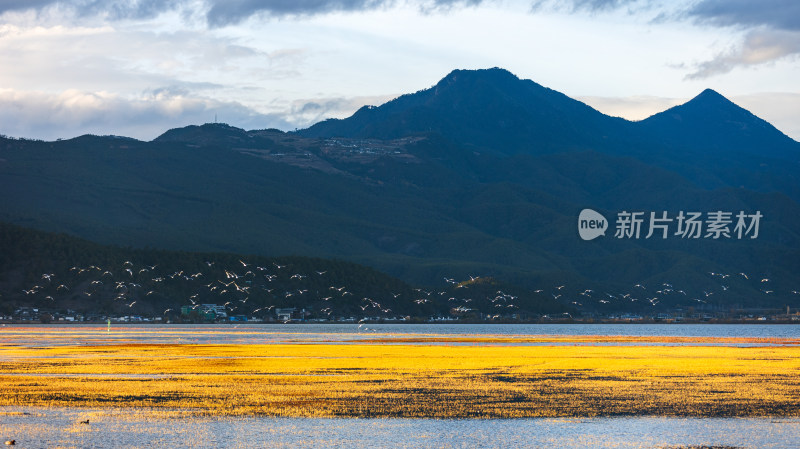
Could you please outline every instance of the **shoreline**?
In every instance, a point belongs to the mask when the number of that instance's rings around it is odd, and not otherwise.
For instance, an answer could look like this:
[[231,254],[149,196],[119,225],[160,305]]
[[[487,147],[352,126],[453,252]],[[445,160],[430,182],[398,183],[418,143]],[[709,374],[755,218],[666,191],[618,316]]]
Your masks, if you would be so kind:
[[[460,325],[534,325],[545,324],[568,325],[600,325],[604,324],[625,325],[692,325],[696,324],[707,325],[791,325],[800,325],[799,319],[766,320],[749,319],[745,320],[683,320],[679,321],[659,320],[606,320],[596,319],[586,320],[574,319],[572,320],[496,321],[474,321],[468,320],[436,321],[368,320],[362,322],[373,324],[385,324],[409,326],[416,325],[433,325],[437,326]],[[184,326],[207,325],[224,325],[233,327],[244,325],[357,325],[363,321],[332,321],[328,320],[312,321],[313,320],[284,322],[278,321],[230,321],[196,322],[140,321],[120,321],[112,320],[111,325],[167,325]],[[58,321],[46,322],[19,320],[0,320],[0,325],[30,325],[34,326],[69,325],[90,325],[107,326],[107,320],[77,321]]]

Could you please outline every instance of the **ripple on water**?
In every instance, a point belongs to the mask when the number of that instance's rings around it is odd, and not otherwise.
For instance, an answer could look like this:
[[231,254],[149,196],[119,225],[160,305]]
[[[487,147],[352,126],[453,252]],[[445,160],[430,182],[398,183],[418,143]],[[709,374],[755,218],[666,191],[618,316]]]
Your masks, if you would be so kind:
[[66,447],[129,448],[149,446],[164,448],[204,447],[265,448],[303,447],[308,448],[373,448],[378,447],[431,448],[557,447],[564,448],[669,448],[701,446],[755,448],[795,448],[800,436],[800,419],[657,418],[653,417],[572,419],[450,420],[420,419],[354,419],[197,417],[186,411],[169,412],[138,409],[119,410],[58,408],[0,407],[0,439],[15,439],[20,447]]
[[371,324],[370,328],[376,332],[361,332],[357,324],[241,324],[236,326],[212,324],[206,325],[172,325],[160,324],[136,325],[114,324],[109,332],[105,326],[82,324],[59,324],[55,325],[8,325],[0,328],[0,344],[7,346],[43,346],[125,344],[130,343],[153,344],[248,344],[326,342],[330,343],[349,342],[380,336],[384,340],[399,339],[411,336],[423,337],[490,336],[513,338],[528,336],[550,336],[554,337],[575,336],[675,337],[759,339],[779,339],[800,341],[800,324],[763,325],[753,324]]

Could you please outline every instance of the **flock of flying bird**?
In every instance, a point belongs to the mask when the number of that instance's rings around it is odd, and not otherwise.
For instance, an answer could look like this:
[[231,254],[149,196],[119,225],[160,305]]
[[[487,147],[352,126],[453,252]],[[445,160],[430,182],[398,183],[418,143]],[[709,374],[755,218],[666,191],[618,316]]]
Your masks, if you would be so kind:
[[[139,314],[173,317],[194,310],[202,311],[205,304],[222,305],[227,314],[274,318],[276,309],[284,307],[305,308],[311,317],[335,320],[360,318],[360,328],[371,319],[399,318],[410,313],[431,316],[463,316],[474,313],[490,319],[507,317],[530,310],[523,296],[539,298],[549,295],[553,301],[575,310],[610,310],[633,306],[672,308],[693,305],[701,309],[712,306],[736,288],[747,285],[765,295],[774,295],[776,291],[770,278],[753,279],[746,273],[729,274],[709,272],[709,288],[697,291],[677,288],[667,281],[648,286],[638,282],[625,292],[611,293],[590,288],[571,288],[566,285],[554,285],[547,291],[540,289],[513,294],[490,288],[492,279],[476,276],[460,281],[444,276],[444,289],[407,288],[395,291],[360,285],[351,287],[341,285],[328,269],[300,269],[290,263],[258,265],[239,260],[232,265],[206,261],[203,269],[174,270],[126,261],[119,266],[106,269],[96,265],[71,267],[61,279],[53,273],[43,273],[37,283],[21,291],[41,307],[63,308],[65,304],[75,304],[76,300],[113,299],[114,313]],[[800,295],[800,290],[790,290],[791,295]],[[483,284],[484,288],[474,289]]]
[[[53,273],[43,273],[34,285],[21,291],[29,304],[53,308],[88,300],[110,299],[117,314],[145,313],[170,316],[193,310],[202,311],[205,304],[221,305],[227,313],[264,317],[274,313],[274,309],[282,307],[307,307],[312,303],[325,304],[315,310],[317,316],[332,317],[339,308],[344,315],[360,309],[362,315],[379,312],[385,316],[392,313],[392,307],[383,305],[366,292],[376,289],[370,285],[350,288],[336,284],[327,286],[328,269],[299,271],[290,263],[273,262],[265,267],[238,260],[234,266],[222,266],[217,262],[206,261],[203,270],[167,270],[155,265],[137,265],[127,260],[115,269],[95,265],[70,267],[66,275],[58,276]],[[393,303],[409,292],[389,294]],[[157,304],[170,305],[159,313],[154,309]],[[345,303],[350,307],[341,307]]]
[[[645,305],[656,306],[665,301],[670,301],[672,307],[681,304],[688,304],[703,309],[708,305],[720,303],[713,300],[718,297],[724,297],[731,289],[732,281],[751,281],[750,275],[740,272],[734,275],[715,272],[707,272],[711,279],[710,287],[699,291],[689,291],[673,287],[672,283],[664,282],[653,286],[649,289],[641,283],[634,284],[630,292],[615,294],[606,292],[600,295],[596,294],[594,290],[588,289],[578,293],[578,295],[601,304],[609,304],[613,301],[634,303],[640,301]],[[756,288],[762,295],[771,295],[777,293],[772,286],[771,278],[764,277],[747,283],[752,288]],[[579,300],[574,300],[570,303],[577,306],[584,306]],[[800,290],[792,290],[788,292],[793,295],[800,295]],[[553,294],[554,299],[558,299],[560,295]]]

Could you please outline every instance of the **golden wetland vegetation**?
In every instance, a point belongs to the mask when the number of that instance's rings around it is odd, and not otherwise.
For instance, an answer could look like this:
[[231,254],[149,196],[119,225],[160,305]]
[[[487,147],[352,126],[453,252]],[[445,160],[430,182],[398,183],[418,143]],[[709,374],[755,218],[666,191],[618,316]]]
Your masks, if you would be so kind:
[[112,342],[105,344],[13,345],[7,338],[0,347],[0,406],[152,408],[165,413],[231,416],[481,418],[635,416],[734,417],[800,417],[800,346],[796,340],[742,338],[534,336],[521,337],[377,335],[345,341],[281,342],[262,344],[139,344]]

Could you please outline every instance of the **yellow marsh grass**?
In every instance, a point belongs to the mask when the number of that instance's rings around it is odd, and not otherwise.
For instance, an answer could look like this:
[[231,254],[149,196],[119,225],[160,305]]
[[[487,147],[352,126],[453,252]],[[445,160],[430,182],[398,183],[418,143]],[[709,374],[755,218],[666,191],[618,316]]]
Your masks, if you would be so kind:
[[558,417],[629,415],[700,416],[800,416],[800,348],[793,346],[747,347],[713,346],[495,346],[484,343],[474,346],[421,343],[382,345],[360,343],[322,344],[216,345],[124,345],[27,348],[0,347],[0,405],[150,407],[189,410],[204,414],[229,415],[403,417],[465,418],[470,417]]

